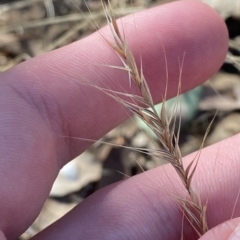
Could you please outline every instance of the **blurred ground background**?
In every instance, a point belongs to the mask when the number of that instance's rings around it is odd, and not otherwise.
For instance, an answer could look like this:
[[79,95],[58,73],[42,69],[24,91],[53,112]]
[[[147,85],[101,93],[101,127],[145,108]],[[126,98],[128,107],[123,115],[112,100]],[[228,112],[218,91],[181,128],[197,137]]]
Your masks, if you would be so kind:
[[[21,62],[70,43],[86,36],[96,29],[86,20],[87,17],[91,21],[87,7],[83,0],[0,0],[0,72],[3,72]],[[202,0],[217,10],[225,21],[229,30],[229,53],[224,64],[219,72],[202,86],[183,96],[182,101],[182,111],[181,115],[183,119],[181,139],[180,143],[183,156],[197,150],[201,143],[206,129],[218,108],[218,113],[205,144],[207,146],[240,132],[240,78],[239,74],[240,66],[240,0]],[[126,176],[132,176],[142,172],[142,168],[146,170],[163,164],[162,160],[120,147],[115,147],[105,144],[97,143],[87,151],[62,169],[53,187],[49,198],[46,202],[40,215],[30,228],[19,239],[28,239],[35,234],[62,216],[95,191],[107,185],[125,178]],[[159,146],[158,140],[153,138],[150,132],[140,129],[144,128],[140,122],[128,120],[124,124],[113,130],[104,137],[103,141],[125,146],[155,148]],[[112,5],[120,16],[168,2],[159,0],[134,0],[130,1],[124,0],[112,0]],[[94,17],[100,26],[106,24],[100,1],[85,0]],[[171,111],[172,102],[167,105]]]

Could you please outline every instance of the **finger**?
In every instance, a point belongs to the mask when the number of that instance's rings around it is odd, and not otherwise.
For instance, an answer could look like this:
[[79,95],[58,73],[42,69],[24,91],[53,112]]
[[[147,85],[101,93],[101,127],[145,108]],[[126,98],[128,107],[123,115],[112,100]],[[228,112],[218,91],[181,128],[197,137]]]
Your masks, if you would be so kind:
[[7,240],[1,230],[0,233],[0,240]]
[[199,240],[227,240],[225,239],[232,240],[238,240],[240,237],[240,229],[239,225],[240,221],[240,218],[235,218],[237,219],[232,219],[220,224],[207,232],[206,234],[202,236]]
[[[0,90],[0,149],[1,153],[0,218],[0,227],[8,239],[13,239],[26,229],[39,212],[44,201],[61,166],[90,145],[79,141],[72,141],[57,137],[61,135],[97,139],[128,116],[117,104],[100,92],[79,84],[82,79],[97,85],[117,90],[128,89],[128,79],[123,72],[94,65],[96,63],[118,65],[119,61],[115,54],[104,41],[99,34],[94,34],[86,39],[24,63],[1,75]],[[175,93],[179,78],[179,67],[177,58],[186,54],[182,79],[183,90],[187,90],[202,82],[217,70],[223,61],[227,46],[227,32],[224,24],[215,12],[201,3],[188,1],[179,2],[134,15],[139,29],[145,32],[140,35],[133,34],[136,29],[134,23],[129,23],[131,17],[124,19],[123,23],[129,44],[136,54],[140,48],[143,61],[145,74],[150,83],[155,99],[159,101],[165,89],[155,90],[160,86],[165,86],[165,69],[164,54],[162,46],[165,48],[169,72],[169,97]],[[109,30],[103,29],[104,35],[109,36]],[[171,24],[173,19],[177,20],[175,25]],[[13,223],[17,222],[17,227]]]
[[[94,139],[98,139],[114,127],[121,123],[127,116],[126,110],[122,108],[114,101],[100,91],[80,84],[84,82],[101,87],[107,87],[113,90],[120,91],[133,92],[135,86],[129,87],[128,74],[122,71],[101,66],[100,64],[121,65],[119,58],[98,32],[85,39],[53,52],[27,62],[6,73],[4,77],[9,78],[9,84],[19,91],[22,96],[33,105],[38,107],[40,114],[53,130],[56,135],[60,135]],[[141,55],[144,73],[148,81],[154,98],[156,102],[161,101],[165,90],[166,80],[168,71],[169,84],[168,97],[176,95],[180,74],[179,63],[183,62],[181,81],[182,85],[182,91],[188,90],[200,84],[216,72],[222,64],[225,57],[228,45],[227,31],[225,25],[216,12],[201,3],[193,1],[183,1],[169,4],[131,16],[124,18],[119,24],[124,29],[124,33],[129,44],[138,61]],[[78,141],[68,138],[58,142],[60,151],[59,157],[63,163],[74,157],[89,146],[89,142]],[[101,33],[108,39],[113,39],[110,30],[106,27]],[[166,71],[165,54],[167,62],[167,73]],[[69,152],[69,156],[65,157],[65,152]]]
[[[188,196],[174,169],[169,164],[152,170],[108,187],[97,192],[88,198],[64,217],[32,239],[34,240],[47,239],[55,240],[70,239],[112,239],[116,240],[125,239],[137,239],[141,240],[148,239],[164,239],[168,240],[175,239],[180,239],[183,226],[183,239],[197,239],[197,235],[186,219],[182,225],[183,215],[179,208],[175,197],[184,198]],[[239,158],[240,154],[239,144],[240,140],[240,135],[239,135],[202,150],[199,161],[199,165],[193,178],[192,186],[195,192],[199,193],[202,203],[207,205],[207,217],[209,229],[236,216],[240,216],[240,201],[238,200],[240,175],[238,170],[240,166]],[[186,164],[193,160],[196,154],[192,154],[184,159],[184,163]],[[229,228],[223,236],[231,229]],[[218,239],[228,239],[226,238],[215,238]]]

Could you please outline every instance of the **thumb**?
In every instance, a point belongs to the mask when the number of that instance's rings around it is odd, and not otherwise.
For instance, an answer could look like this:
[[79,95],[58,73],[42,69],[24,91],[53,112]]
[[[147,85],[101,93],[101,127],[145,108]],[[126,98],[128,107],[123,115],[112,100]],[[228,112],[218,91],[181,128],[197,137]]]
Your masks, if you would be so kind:
[[198,240],[240,240],[240,217],[238,218],[232,219],[222,223],[211,229]]

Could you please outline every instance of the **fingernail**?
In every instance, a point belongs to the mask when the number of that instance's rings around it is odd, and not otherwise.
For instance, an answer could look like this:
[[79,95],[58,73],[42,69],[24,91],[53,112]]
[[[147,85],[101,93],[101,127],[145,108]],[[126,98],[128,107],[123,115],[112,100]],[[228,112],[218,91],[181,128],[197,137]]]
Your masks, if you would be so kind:
[[234,231],[230,236],[228,239],[229,240],[240,240],[240,225],[238,225],[236,229]]

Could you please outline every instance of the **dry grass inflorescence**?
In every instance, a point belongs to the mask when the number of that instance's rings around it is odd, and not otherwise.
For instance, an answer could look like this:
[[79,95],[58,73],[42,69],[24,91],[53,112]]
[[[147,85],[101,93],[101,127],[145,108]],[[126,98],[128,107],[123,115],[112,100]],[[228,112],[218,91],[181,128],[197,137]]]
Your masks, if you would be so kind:
[[[114,41],[112,42],[100,33],[107,43],[113,49],[120,59],[122,63],[122,66],[109,66],[126,72],[129,77],[130,85],[132,81],[137,86],[140,91],[140,95],[123,92],[118,92],[105,88],[98,88],[97,86],[93,86],[104,92],[126,108],[128,110],[137,116],[153,131],[160,143],[161,147],[158,149],[134,148],[134,150],[148,154],[155,157],[160,158],[171,164],[175,170],[188,194],[188,197],[185,199],[181,197],[175,197],[177,203],[184,216],[196,232],[200,238],[208,229],[206,214],[207,207],[207,203],[202,203],[199,194],[194,191],[191,182],[197,167],[200,151],[187,167],[183,165],[182,157],[179,145],[180,130],[181,120],[178,121],[175,114],[179,107],[179,103],[177,101],[170,117],[167,115],[165,106],[167,91],[167,83],[166,86],[165,94],[160,112],[156,110],[148,84],[143,72],[142,66],[138,66],[125,38],[124,37],[124,30],[120,30],[119,24],[116,20],[113,9],[109,1],[106,3],[102,1],[102,5],[104,10],[108,25],[111,31]],[[180,94],[181,76],[181,62],[180,64],[180,75],[178,91],[178,95]],[[202,141],[204,142],[206,136],[209,131],[211,124],[211,122]]]

